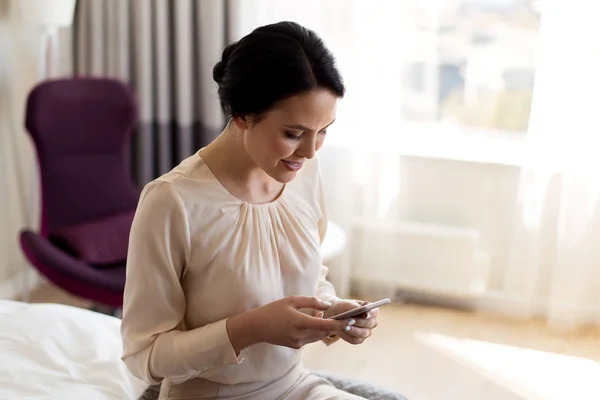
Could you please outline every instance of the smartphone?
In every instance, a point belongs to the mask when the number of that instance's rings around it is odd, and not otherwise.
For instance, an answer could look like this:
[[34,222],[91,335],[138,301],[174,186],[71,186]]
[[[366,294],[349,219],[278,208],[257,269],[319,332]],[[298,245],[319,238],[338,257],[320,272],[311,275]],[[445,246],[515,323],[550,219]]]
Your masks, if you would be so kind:
[[391,301],[389,298],[385,298],[376,302],[370,303],[366,305],[362,306],[356,308],[336,315],[329,318],[332,319],[341,320],[356,316],[367,312],[371,310],[382,306],[390,303]]

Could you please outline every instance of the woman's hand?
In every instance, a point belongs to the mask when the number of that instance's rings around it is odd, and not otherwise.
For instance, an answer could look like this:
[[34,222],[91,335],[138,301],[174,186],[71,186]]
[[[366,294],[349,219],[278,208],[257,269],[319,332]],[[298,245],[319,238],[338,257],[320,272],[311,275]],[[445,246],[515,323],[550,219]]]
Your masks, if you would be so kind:
[[[323,319],[323,312],[331,307],[331,303],[324,302],[315,297],[305,296],[292,296],[271,303],[228,319],[226,325],[230,340],[237,354],[242,350],[254,344],[263,342],[298,349],[309,343],[318,341],[337,332],[342,331],[348,327],[350,319],[341,321],[327,319]],[[308,308],[317,310],[316,316],[310,316],[298,310]]]
[[[380,309],[376,308],[366,313],[353,317],[355,322],[352,326],[348,326],[343,330],[336,333],[340,338],[349,343],[354,344],[361,344],[372,334],[372,330],[377,327],[378,323],[377,316]],[[351,310],[360,306],[366,305],[370,302],[365,301],[349,300],[344,300],[342,299],[335,302],[331,308],[324,314],[326,318]]]

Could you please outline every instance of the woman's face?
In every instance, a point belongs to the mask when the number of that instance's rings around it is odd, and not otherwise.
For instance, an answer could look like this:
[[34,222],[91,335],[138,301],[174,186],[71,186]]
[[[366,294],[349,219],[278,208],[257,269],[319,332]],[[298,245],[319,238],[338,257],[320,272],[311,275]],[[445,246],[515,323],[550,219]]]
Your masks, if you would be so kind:
[[281,101],[274,108],[263,115],[257,122],[237,120],[236,125],[244,130],[244,145],[248,154],[258,166],[274,179],[282,183],[290,182],[302,167],[305,161],[314,157],[315,153],[321,148],[324,142],[326,130],[335,120],[336,109],[338,97],[328,90],[319,89]]

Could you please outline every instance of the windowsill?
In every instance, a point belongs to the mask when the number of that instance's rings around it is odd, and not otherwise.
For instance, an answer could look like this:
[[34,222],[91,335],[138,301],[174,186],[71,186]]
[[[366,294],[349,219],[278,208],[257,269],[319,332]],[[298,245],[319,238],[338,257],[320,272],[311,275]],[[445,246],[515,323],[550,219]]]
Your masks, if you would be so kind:
[[525,134],[520,132],[511,132],[473,128],[455,125],[436,123],[404,123],[401,128],[401,133],[397,135],[377,134],[361,135],[349,140],[342,127],[336,128],[334,133],[330,136],[327,145],[352,151],[426,158],[521,167],[525,162]]

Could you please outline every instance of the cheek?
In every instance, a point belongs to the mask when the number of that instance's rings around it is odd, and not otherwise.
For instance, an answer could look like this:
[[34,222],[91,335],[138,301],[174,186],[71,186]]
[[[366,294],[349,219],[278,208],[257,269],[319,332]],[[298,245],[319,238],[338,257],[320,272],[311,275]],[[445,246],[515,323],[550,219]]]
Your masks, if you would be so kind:
[[268,130],[255,131],[247,132],[245,137],[246,147],[247,150],[255,160],[261,160],[260,163],[269,163],[276,159],[277,160],[287,157],[295,151],[295,146],[294,142],[286,139]]
[[271,150],[273,154],[279,158],[283,158],[287,157],[295,151],[296,147],[294,141],[282,139],[272,140]]

